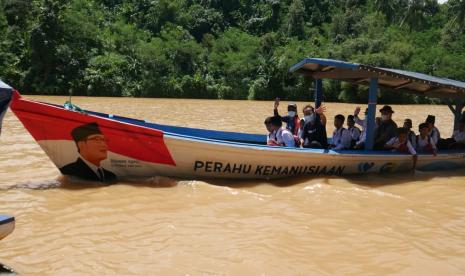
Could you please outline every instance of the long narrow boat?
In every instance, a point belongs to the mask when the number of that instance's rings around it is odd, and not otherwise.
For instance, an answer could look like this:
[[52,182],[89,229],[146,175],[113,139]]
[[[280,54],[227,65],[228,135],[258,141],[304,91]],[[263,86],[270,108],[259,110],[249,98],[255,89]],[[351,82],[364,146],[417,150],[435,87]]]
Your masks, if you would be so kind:
[[[370,85],[367,121],[367,141],[365,150],[357,151],[341,151],[266,146],[266,135],[249,134],[218,131],[163,125],[99,112],[77,110],[68,105],[62,106],[24,99],[19,93],[4,83],[0,83],[0,116],[2,116],[8,105],[60,171],[64,174],[97,181],[112,181],[129,177],[171,176],[191,179],[204,178],[265,179],[295,176],[345,176],[350,174],[387,173],[412,170],[412,157],[406,154],[372,150],[378,85],[384,88],[434,97],[447,98],[454,101],[455,106],[449,105],[455,116],[456,127],[464,105],[465,93],[465,83],[406,71],[374,67],[334,60],[308,58],[291,67],[291,72],[295,72],[315,79],[315,105],[320,106],[322,97],[322,79],[326,78]],[[444,150],[436,156],[421,153],[418,158],[417,170],[439,170],[465,168],[465,151]]]
[[4,215],[0,214],[0,240],[12,233],[15,227],[15,221],[14,217],[8,215]]

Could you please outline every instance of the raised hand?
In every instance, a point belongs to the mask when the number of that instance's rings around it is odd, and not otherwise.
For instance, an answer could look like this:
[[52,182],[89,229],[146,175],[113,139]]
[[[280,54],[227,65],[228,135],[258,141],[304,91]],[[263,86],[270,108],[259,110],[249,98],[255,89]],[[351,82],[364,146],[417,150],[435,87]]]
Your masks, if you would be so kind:
[[356,107],[355,111],[354,112],[354,116],[358,116],[361,110],[361,108],[360,107]]
[[322,105],[319,105],[321,106],[316,109],[315,110],[316,113],[320,115],[324,114],[325,111],[326,113],[326,108],[327,110],[326,106]]
[[276,98],[275,99],[274,104],[274,108],[277,109],[279,105],[280,101],[280,98],[278,97]]

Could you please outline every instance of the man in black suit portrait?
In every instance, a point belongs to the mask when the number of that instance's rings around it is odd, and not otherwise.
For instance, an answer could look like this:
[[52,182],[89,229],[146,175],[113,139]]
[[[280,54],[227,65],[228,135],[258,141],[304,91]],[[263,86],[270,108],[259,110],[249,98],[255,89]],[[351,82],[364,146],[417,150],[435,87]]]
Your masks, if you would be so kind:
[[76,176],[88,180],[106,182],[113,182],[117,179],[115,174],[101,167],[100,163],[107,158],[107,154],[108,148],[107,141],[96,122],[92,122],[75,128],[71,131],[71,135],[75,141],[80,157],[74,162],[66,165],[60,168],[61,173],[67,175]]

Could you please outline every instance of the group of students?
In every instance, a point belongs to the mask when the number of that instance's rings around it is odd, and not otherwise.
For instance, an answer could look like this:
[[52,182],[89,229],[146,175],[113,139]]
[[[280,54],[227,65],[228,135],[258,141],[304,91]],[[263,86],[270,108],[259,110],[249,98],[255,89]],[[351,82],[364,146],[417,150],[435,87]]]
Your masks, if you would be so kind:
[[[334,117],[334,130],[332,138],[328,143],[326,132],[326,117],[324,113],[326,109],[323,105],[316,109],[310,105],[306,105],[303,109],[304,118],[300,119],[297,113],[297,105],[292,103],[288,105],[288,115],[280,116],[278,110],[280,99],[276,99],[274,105],[274,116],[266,118],[265,125],[269,133],[267,137],[267,144],[273,146],[282,146],[340,150],[363,149],[365,145],[367,124],[366,116],[368,110],[365,111],[365,118],[361,119],[359,116],[361,108],[357,107],[352,115],[347,116],[347,128],[344,127],[345,115],[339,114]],[[376,124],[374,136],[374,149],[410,153],[414,158],[415,164],[417,152],[430,153],[436,156],[438,148],[445,149],[465,149],[465,112],[460,121],[459,129],[454,132],[451,138],[441,139],[440,133],[435,124],[435,116],[429,114],[424,123],[419,124],[418,135],[412,130],[412,119],[405,119],[403,127],[399,127],[392,119],[393,108],[387,105],[380,109],[381,116],[376,118]],[[282,127],[282,122],[286,122],[286,128]],[[360,130],[356,125],[361,126]]]

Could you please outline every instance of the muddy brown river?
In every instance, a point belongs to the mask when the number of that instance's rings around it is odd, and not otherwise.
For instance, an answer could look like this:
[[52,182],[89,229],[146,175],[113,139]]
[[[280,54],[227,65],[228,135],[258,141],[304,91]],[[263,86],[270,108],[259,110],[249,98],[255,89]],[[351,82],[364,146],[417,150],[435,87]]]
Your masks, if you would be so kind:
[[[17,222],[15,232],[0,242],[0,262],[9,265],[22,275],[147,275],[218,274],[241,275],[345,274],[463,275],[465,271],[465,170],[394,175],[374,175],[345,178],[293,178],[274,181],[241,181],[209,180],[208,182],[160,177],[106,186],[75,182],[63,177],[12,113],[8,111],[0,140],[0,212],[15,215]],[[72,101],[81,108],[148,120],[165,124],[243,132],[264,133],[263,119],[272,113],[273,102],[200,100],[106,98],[75,97]],[[443,137],[451,135],[452,115],[446,106],[394,106],[394,119],[400,124],[406,117],[413,120],[414,128],[430,114],[434,114]],[[356,105],[327,103],[328,133],[332,133],[332,119],[336,113],[351,114]],[[67,97],[34,97],[28,98],[62,104]],[[284,101],[279,108],[283,113],[287,105]],[[297,103],[300,111],[304,103]]]

